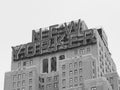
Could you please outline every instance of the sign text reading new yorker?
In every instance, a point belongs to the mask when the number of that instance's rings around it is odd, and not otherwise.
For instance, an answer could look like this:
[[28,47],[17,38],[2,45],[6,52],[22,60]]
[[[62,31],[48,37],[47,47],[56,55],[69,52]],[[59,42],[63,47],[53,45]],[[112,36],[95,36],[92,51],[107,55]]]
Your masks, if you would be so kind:
[[58,51],[72,48],[88,44],[88,43],[92,43],[93,35],[93,31],[92,29],[88,30],[84,30],[84,29],[88,29],[87,28],[83,22],[79,20],[77,22],[71,21],[70,23],[66,23],[59,25],[54,25],[49,27],[48,30],[46,27],[46,30],[41,30],[41,29],[37,32],[33,30],[32,41],[31,43],[26,43],[28,44],[21,45],[14,47],[12,47],[13,51],[13,59],[14,61],[21,60],[27,58],[33,57],[35,56],[39,56],[45,54],[54,52]]

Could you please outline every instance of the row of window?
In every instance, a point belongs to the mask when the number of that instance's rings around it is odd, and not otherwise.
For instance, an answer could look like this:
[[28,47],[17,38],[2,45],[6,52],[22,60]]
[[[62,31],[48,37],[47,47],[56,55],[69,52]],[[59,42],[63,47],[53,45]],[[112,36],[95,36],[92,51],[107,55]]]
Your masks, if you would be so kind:
[[[75,71],[71,70],[69,72],[69,76],[73,76],[73,74],[74,72],[74,75],[78,75],[78,69],[73,70]],[[67,76],[65,71],[62,72],[62,77],[66,77]],[[79,75],[82,75],[82,68],[80,68],[79,71]]]
[[[24,80],[21,81],[13,82],[13,88],[24,86],[26,85],[26,81]],[[29,79],[29,84],[31,85],[33,81],[31,80],[33,79]]]
[[18,62],[18,68],[21,67],[21,66],[33,65],[33,60],[28,60],[30,61],[25,61],[24,60],[23,65],[21,63],[23,62],[19,61],[21,62]]
[[[47,83],[52,82],[52,80],[55,82],[59,80],[59,76],[58,75],[54,76],[52,79],[52,77],[48,77],[46,78],[46,82],[49,82]],[[40,77],[39,76],[39,81],[42,83],[44,83],[44,78]]]
[[[52,84],[47,84],[46,86],[46,90],[52,90],[54,88],[59,88],[58,84],[59,86],[59,84],[60,83],[56,82]],[[39,83],[39,88],[40,90],[44,90],[45,86],[40,84]]]
[[[13,81],[20,80],[20,79],[24,79],[26,76],[26,74],[25,73],[21,73],[23,74],[13,75]],[[33,76],[33,72],[31,70],[29,73],[29,77],[32,77]]]
[[[25,87],[21,87],[23,88],[12,89],[15,90],[27,90]],[[33,90],[32,85],[31,87],[30,85],[28,90],[32,90]]]
[[[82,84],[83,77],[81,76],[79,76],[79,79],[77,76],[73,78],[69,78],[69,87],[73,87],[74,86],[72,85],[77,86],[79,85],[77,84],[82,85]],[[66,88],[66,83],[67,85],[66,80],[66,79],[62,79],[62,88]]]
[[[76,62],[74,62],[74,66],[73,68],[73,63],[69,63],[69,68],[70,70],[74,68],[78,68],[78,63]],[[66,70],[66,66],[67,68],[66,64],[63,64],[62,66],[62,70]],[[82,67],[82,61],[79,61],[79,67]]]

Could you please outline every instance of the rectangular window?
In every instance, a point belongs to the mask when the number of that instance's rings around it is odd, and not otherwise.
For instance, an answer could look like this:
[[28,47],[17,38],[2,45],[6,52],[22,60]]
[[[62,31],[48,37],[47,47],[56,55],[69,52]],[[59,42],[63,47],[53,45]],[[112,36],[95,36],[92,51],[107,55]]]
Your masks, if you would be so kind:
[[77,83],[78,81],[78,77],[74,77],[74,82]]
[[32,77],[33,76],[33,72],[31,70],[29,73],[29,77]]
[[16,81],[16,77],[18,76],[14,75],[13,76],[13,81]]
[[22,81],[22,86],[25,86],[25,80]]
[[42,85],[41,90],[44,90],[44,85]]
[[66,65],[64,65],[66,64],[62,65],[62,70],[65,70],[66,69]]
[[34,64],[33,63],[33,60],[30,60],[30,65]]
[[17,87],[20,87],[20,81],[17,82]]
[[17,87],[16,86],[16,82],[13,82],[13,88]]
[[44,59],[43,62],[43,73],[48,73],[48,59]]
[[47,86],[46,84],[46,90],[51,90],[52,88],[52,84],[48,84]]
[[82,61],[79,61],[79,67],[82,67]]
[[72,67],[72,63],[69,64],[69,69],[70,69],[74,68]]
[[21,67],[21,62],[18,62],[18,68]]
[[77,68],[78,64],[77,66],[77,62],[74,63],[74,68]]
[[51,60],[51,72],[54,71],[58,70],[57,69],[57,58],[56,57],[52,57]]
[[32,84],[32,79],[29,79],[29,84]]
[[47,82],[51,82],[52,81],[52,77],[47,77]]
[[58,79],[58,75],[57,75],[55,76],[54,77],[54,81],[58,81],[59,77]]
[[65,88],[66,86],[66,79],[62,79],[62,88]]
[[58,88],[58,83],[54,83],[54,88]]
[[25,87],[23,87],[22,90],[25,90]]
[[25,73],[23,73],[22,76],[23,80],[25,77]]
[[63,72],[62,73],[62,77],[63,77],[67,76],[65,74],[67,73]]
[[21,74],[18,74],[18,80],[22,79],[21,78]]
[[79,71],[79,75],[82,75],[82,68],[80,68]]
[[23,62],[23,66],[26,66],[26,62]]
[[83,78],[82,76],[79,76],[79,82],[82,82]]
[[91,90],[97,90],[97,88],[95,87],[91,87]]
[[87,52],[90,52],[90,47],[87,47]]
[[29,86],[29,90],[32,90],[32,86]]
[[73,85],[73,78],[69,78],[69,87],[72,87]]
[[44,83],[44,78],[42,78],[42,83]]
[[17,88],[17,90],[20,90],[20,88]]
[[73,72],[71,71],[69,71],[69,76],[73,76]]
[[74,75],[77,75],[78,73],[77,69],[75,70],[74,71]]

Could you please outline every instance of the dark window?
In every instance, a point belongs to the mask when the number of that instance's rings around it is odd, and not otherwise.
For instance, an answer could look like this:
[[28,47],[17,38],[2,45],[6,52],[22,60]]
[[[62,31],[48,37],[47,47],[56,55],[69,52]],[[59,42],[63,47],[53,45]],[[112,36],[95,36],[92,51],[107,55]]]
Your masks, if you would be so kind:
[[91,87],[91,90],[97,90],[97,88],[95,87]]
[[42,78],[42,83],[44,83],[44,78]]
[[26,66],[26,62],[23,62],[23,66]]
[[48,59],[44,59],[43,62],[43,73],[47,72],[48,74]]
[[59,60],[61,60],[65,59],[65,55],[60,55],[59,58]]
[[56,71],[57,67],[56,57],[52,57],[51,60],[51,72],[54,71]]

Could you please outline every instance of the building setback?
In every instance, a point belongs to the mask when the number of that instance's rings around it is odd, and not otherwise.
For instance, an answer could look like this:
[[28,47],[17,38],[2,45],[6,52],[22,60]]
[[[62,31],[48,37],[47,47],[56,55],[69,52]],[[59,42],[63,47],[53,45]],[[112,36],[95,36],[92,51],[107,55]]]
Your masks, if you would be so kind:
[[111,53],[109,52],[108,45],[107,37],[105,33],[102,28],[94,28],[88,29],[88,28],[84,21],[80,20],[68,22],[66,23],[53,25],[45,28],[41,28],[38,30],[33,30],[32,33],[32,41],[28,43],[19,45],[18,46],[12,47],[12,54],[11,71],[5,73],[5,77],[4,90],[120,90],[120,78],[118,74],[117,73],[116,66],[112,58],[111,57]]

